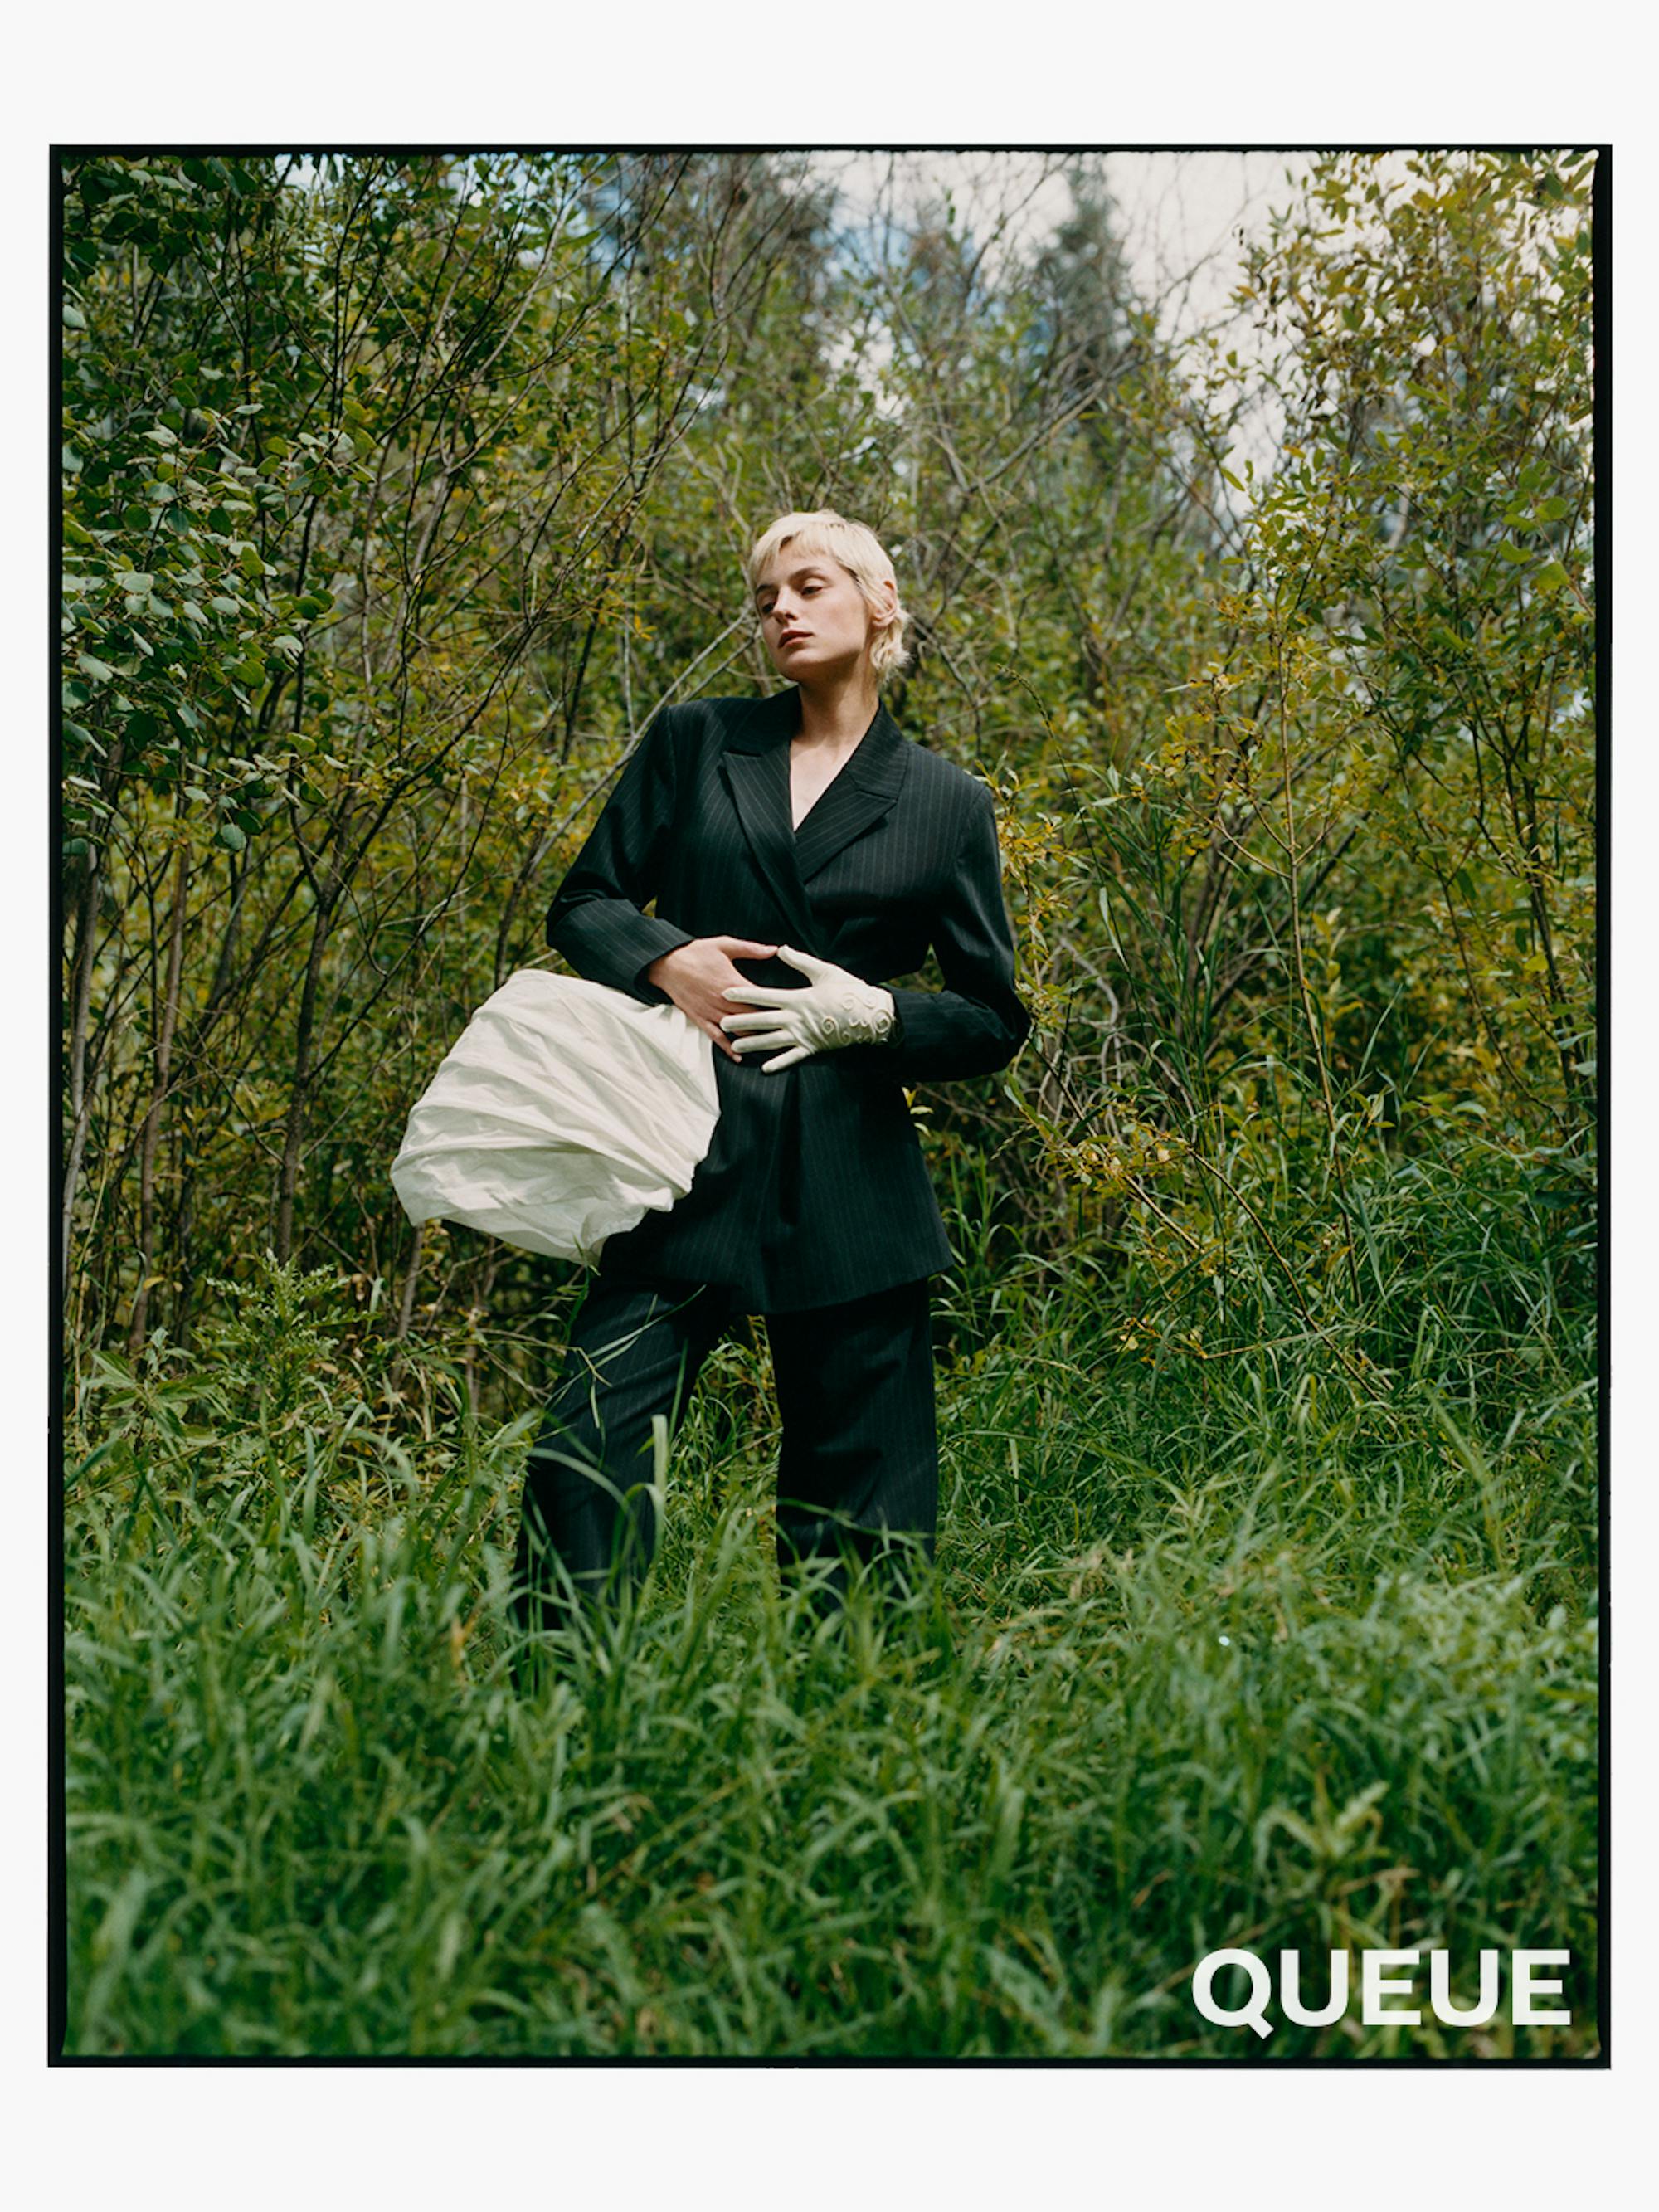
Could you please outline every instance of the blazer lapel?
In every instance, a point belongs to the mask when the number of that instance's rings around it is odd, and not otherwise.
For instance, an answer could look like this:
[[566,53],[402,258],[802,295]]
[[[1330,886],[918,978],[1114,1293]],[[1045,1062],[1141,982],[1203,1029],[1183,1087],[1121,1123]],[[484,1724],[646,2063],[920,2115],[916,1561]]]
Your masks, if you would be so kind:
[[790,939],[809,951],[817,950],[817,929],[798,870],[789,790],[790,739],[797,723],[798,694],[792,690],[759,702],[727,742],[720,766],[753,857],[790,925]]
[[[873,721],[859,746],[805,817],[793,840],[795,872],[803,885],[849,843],[890,812],[900,793],[908,765],[905,740],[884,708],[878,707]],[[787,767],[785,782],[786,817],[788,805]]]

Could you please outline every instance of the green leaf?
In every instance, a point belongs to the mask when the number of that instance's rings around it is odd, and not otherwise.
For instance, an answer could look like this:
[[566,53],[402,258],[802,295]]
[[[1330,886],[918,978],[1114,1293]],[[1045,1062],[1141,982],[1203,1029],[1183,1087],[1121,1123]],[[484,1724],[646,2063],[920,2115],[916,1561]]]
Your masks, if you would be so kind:
[[220,823],[215,833],[214,844],[234,854],[244,849],[247,842],[246,833],[234,823],[227,821]]
[[1528,553],[1509,540],[1505,539],[1498,542],[1497,550],[1504,560],[1513,565],[1523,564],[1532,557]]
[[1552,560],[1540,568],[1532,581],[1538,589],[1553,590],[1566,586],[1570,582],[1568,573],[1559,560]]
[[264,564],[256,547],[251,544],[243,544],[239,555],[239,565],[245,574],[252,579],[262,578],[264,573]]
[[71,329],[84,330],[88,327],[84,315],[78,307],[67,301],[62,305],[62,320],[64,326]]
[[96,683],[106,683],[113,680],[116,671],[106,663],[88,653],[82,653],[78,658],[77,665],[82,672]]

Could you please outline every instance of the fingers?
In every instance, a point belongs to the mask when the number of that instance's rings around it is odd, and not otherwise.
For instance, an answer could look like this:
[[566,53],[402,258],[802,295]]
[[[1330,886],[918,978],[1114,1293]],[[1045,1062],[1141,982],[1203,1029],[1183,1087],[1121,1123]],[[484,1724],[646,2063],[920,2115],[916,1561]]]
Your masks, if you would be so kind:
[[787,945],[779,945],[776,955],[789,965],[814,978],[840,972],[833,963]]
[[728,1014],[720,1018],[720,1025],[729,1036],[763,1030],[776,1030],[780,1025],[776,1011],[769,1009],[753,1012]]
[[723,935],[708,940],[729,957],[741,957],[760,959],[775,957],[780,951],[778,945]]
[[740,1055],[750,1054],[762,1051],[791,1047],[799,1041],[790,1031],[772,1030],[764,1033],[744,1036],[737,1040],[737,1049]]
[[770,1073],[781,1071],[811,1056],[811,1048],[799,1044],[792,1049],[763,1063],[763,1073]]
[[744,984],[725,988],[720,995],[726,999],[760,1006],[781,1007],[803,994],[794,987],[765,987]]
[[740,1061],[740,1054],[718,1024],[694,1015],[690,1018],[714,1041],[719,1049],[735,1062]]

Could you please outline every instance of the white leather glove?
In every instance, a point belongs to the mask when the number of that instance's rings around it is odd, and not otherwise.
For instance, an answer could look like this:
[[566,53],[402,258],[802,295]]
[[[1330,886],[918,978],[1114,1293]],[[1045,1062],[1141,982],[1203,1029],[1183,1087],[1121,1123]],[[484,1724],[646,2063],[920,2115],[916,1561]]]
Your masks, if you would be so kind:
[[739,1054],[786,1048],[763,1064],[763,1073],[782,1070],[821,1050],[832,1050],[854,1043],[880,1042],[891,1034],[895,1018],[893,995],[831,963],[782,945],[776,957],[811,978],[805,988],[748,985],[726,988],[723,995],[766,1011],[723,1016],[720,1027],[732,1036]]

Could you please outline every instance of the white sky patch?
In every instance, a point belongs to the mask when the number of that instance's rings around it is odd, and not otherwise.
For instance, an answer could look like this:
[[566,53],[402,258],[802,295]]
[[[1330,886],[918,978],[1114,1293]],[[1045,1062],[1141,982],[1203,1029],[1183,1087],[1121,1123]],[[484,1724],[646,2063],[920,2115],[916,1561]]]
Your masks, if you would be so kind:
[[1304,154],[1224,151],[1108,155],[1104,171],[1119,212],[1119,233],[1134,281],[1147,302],[1157,305],[1165,334],[1177,338],[1239,319],[1231,302],[1248,242],[1265,235],[1270,211],[1290,206],[1311,158]]
[[[1210,330],[1237,356],[1243,386],[1267,363],[1266,336],[1232,301],[1249,244],[1266,237],[1270,215],[1291,205],[1312,158],[1304,153],[1202,151],[1109,155],[1104,168],[1118,210],[1119,233],[1133,282],[1169,338],[1180,343]],[[1239,419],[1228,464],[1239,475],[1253,462],[1258,483],[1273,469],[1283,434],[1282,410],[1264,379],[1257,375],[1258,404],[1249,405]]]
[[[1133,283],[1169,338],[1178,342],[1213,329],[1237,352],[1244,380],[1264,358],[1259,333],[1232,302],[1248,242],[1265,235],[1270,210],[1289,206],[1311,157],[1303,153],[1200,150],[1173,153],[1113,153],[1084,157],[1097,167],[1116,209],[1118,232]],[[995,284],[1011,274],[1011,264],[1040,248],[1072,210],[1068,156],[1053,152],[946,152],[933,153],[827,153],[809,158],[810,173],[835,182],[841,195],[841,223],[878,255],[883,226],[908,227],[948,198],[957,225],[983,247],[987,280]],[[1264,470],[1273,463],[1279,429],[1275,410],[1263,406],[1242,422],[1235,454]],[[878,373],[884,348],[878,339],[865,349],[866,364]],[[877,405],[891,410],[899,402],[878,397]]]

